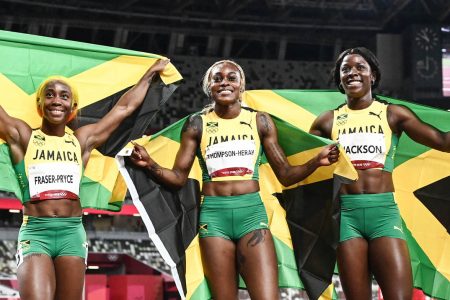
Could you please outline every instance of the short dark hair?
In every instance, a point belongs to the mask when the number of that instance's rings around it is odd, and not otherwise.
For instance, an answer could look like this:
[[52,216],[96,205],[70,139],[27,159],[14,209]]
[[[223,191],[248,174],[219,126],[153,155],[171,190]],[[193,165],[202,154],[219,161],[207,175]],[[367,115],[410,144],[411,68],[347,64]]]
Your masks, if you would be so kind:
[[335,63],[334,69],[332,70],[332,74],[334,82],[337,87],[341,93],[345,94],[344,90],[340,84],[340,69],[343,59],[348,55],[353,54],[357,54],[363,57],[367,62],[370,66],[372,72],[375,76],[375,80],[372,86],[372,89],[378,87],[381,77],[381,72],[379,66],[379,62],[375,55],[368,49],[364,47],[357,47],[355,48],[351,48],[347,49],[340,54]]

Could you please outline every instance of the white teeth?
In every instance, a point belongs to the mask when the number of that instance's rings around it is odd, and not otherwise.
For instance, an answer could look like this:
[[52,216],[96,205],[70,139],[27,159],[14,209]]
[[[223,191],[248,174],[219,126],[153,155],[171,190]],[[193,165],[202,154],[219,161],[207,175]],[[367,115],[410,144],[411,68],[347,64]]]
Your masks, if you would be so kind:
[[231,91],[227,90],[223,90],[219,92],[219,94],[223,94],[227,95],[233,93]]
[[54,110],[49,110],[50,113],[54,115],[59,115],[57,116],[62,115],[64,114],[64,111],[60,110],[56,110],[52,109]]

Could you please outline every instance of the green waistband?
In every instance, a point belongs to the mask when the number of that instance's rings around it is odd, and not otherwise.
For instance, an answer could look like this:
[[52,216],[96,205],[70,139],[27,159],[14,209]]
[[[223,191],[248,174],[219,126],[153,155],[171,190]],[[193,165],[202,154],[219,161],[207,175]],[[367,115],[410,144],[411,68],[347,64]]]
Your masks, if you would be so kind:
[[341,207],[349,209],[360,208],[367,208],[372,207],[385,206],[396,205],[393,193],[389,192],[390,193],[366,194],[349,194],[340,196],[341,202]]
[[82,218],[81,216],[77,217],[37,217],[25,215],[23,217],[23,221],[22,226],[25,226],[29,224],[38,225],[44,225],[48,228],[53,228],[58,227],[63,228],[63,226],[76,225],[82,223]]
[[238,208],[252,206],[262,203],[262,201],[259,192],[245,194],[233,196],[204,196],[204,201],[203,199],[202,207],[215,208],[223,208],[227,209],[232,208]]

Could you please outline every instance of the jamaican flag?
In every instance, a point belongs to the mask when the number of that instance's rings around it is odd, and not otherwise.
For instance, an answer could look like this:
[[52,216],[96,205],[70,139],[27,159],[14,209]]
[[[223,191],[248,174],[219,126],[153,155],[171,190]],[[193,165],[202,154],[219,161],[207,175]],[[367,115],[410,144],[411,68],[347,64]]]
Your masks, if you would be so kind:
[[[0,104],[11,116],[24,120],[33,128],[40,127],[41,120],[36,111],[35,91],[42,81],[52,75],[60,75],[70,78],[80,93],[79,116],[69,126],[71,131],[80,126],[95,122],[103,116],[117,102],[121,95],[136,83],[145,72],[160,56],[152,54],[84,43],[5,31],[0,31],[0,55],[2,59],[0,66],[0,89],[2,93]],[[100,148],[93,151],[83,177],[80,195],[83,207],[88,207],[116,211],[120,210],[126,191],[126,186],[119,172],[113,157],[130,139],[142,136],[154,115],[174,91],[181,76],[173,65],[169,64],[161,75],[152,82],[143,105],[134,114],[124,121],[111,138]],[[20,199],[21,194],[12,169],[8,146],[0,139],[0,190],[5,196],[14,195]]]
[[[260,177],[261,195],[267,212],[277,254],[279,273],[279,287],[306,288],[312,298],[335,299],[334,290],[330,284],[335,264],[335,250],[337,245],[338,221],[337,209],[335,200],[340,184],[356,179],[356,172],[344,154],[340,162],[332,166],[320,168],[303,182],[287,188],[283,187],[276,178],[264,156],[259,171]],[[127,163],[126,156],[131,154],[132,147],[129,145],[119,153],[117,157],[134,202],[142,217],[151,237],[162,256],[170,266],[181,295],[189,299],[209,299],[211,296],[203,273],[197,231],[200,201],[201,170],[196,160],[190,173],[188,184],[179,192],[170,191],[154,182],[151,177],[142,170]],[[330,141],[311,135],[299,128],[298,123],[302,119],[297,117],[289,118],[286,114],[293,108],[286,107],[282,114],[272,113],[279,135],[279,141],[291,164],[303,164],[313,157]],[[137,140],[161,166],[171,168],[179,146],[181,129],[186,119],[183,119],[155,135]],[[263,107],[254,98],[256,91],[244,93],[244,104],[259,110],[274,111]],[[306,210],[301,216],[289,213],[299,208],[299,201],[305,198],[311,200],[303,205]],[[270,99],[269,105],[275,107],[282,105],[278,99]],[[303,250],[298,256],[294,250],[296,246]],[[292,107],[300,109],[296,104],[292,102]],[[241,279],[240,286],[245,287]]]
[[[395,160],[395,168],[393,173],[394,183],[396,191],[395,196],[404,222],[411,259],[415,287],[423,290],[425,294],[438,299],[450,299],[450,191],[448,187],[450,183],[450,154],[434,150],[416,143],[404,134],[400,139]],[[270,111],[274,115],[306,131],[310,128],[312,121],[321,113],[327,110],[334,109],[345,101],[344,96],[338,92],[330,91],[312,91],[284,90],[264,91],[248,91],[247,99],[251,106],[258,106],[260,110]],[[394,104],[404,105],[410,108],[419,118],[444,132],[450,130],[450,112],[395,99],[379,96],[382,99]]]
[[[336,224],[335,203],[330,199],[322,199],[324,193],[333,198],[336,190],[329,187],[340,180],[330,180],[333,172],[338,179],[353,178],[344,161],[340,166],[319,169],[299,185],[285,188],[278,183],[267,163],[263,161],[260,170],[261,192],[269,218],[279,262],[279,286],[284,287],[306,288],[311,298],[315,298],[329,282],[330,267],[334,268],[334,254],[330,250],[335,246],[336,232],[330,229],[330,224]],[[450,260],[449,255],[450,195],[447,187],[450,183],[450,155],[417,144],[404,135],[400,140],[395,163],[394,178],[396,189],[396,197],[405,225],[413,270],[415,286],[434,298],[450,299]],[[208,299],[210,294],[202,273],[196,226],[198,220],[200,167],[195,163],[190,175],[190,181],[181,192],[175,193],[160,187],[141,171],[124,164],[126,176],[134,192],[133,197],[150,233],[162,255],[172,268],[181,294],[191,299]],[[334,91],[262,90],[244,93],[244,103],[256,109],[270,112],[279,130],[279,141],[291,163],[302,163],[311,157],[321,144],[317,139],[305,133],[315,118],[324,111],[335,108],[345,101],[344,95]],[[184,119],[157,134],[139,140],[162,166],[171,168],[179,145],[181,129]],[[384,100],[409,107],[423,120],[444,131],[450,130],[449,113],[441,110],[380,96]],[[334,297],[331,285],[322,295],[325,299]],[[122,155],[129,154],[131,147],[123,149]],[[142,190],[142,185],[152,185],[148,190]],[[119,161],[126,162],[123,157],[119,156]],[[317,200],[321,205],[314,205]]]

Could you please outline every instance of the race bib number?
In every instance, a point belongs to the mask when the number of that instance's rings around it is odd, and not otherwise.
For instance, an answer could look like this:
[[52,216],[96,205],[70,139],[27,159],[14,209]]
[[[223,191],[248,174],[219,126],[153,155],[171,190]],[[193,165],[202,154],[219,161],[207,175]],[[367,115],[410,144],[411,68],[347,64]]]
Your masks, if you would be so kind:
[[30,196],[32,200],[61,199],[78,199],[81,175],[79,166],[72,163],[45,163],[43,164],[37,164],[29,166],[28,171]]
[[205,160],[208,172],[211,178],[231,176],[243,176],[249,174],[253,174],[254,160],[253,158],[256,150],[255,141],[253,140],[239,140],[237,141],[230,141],[212,145],[207,148],[205,154]]
[[386,147],[383,134],[375,133],[354,133],[350,134],[341,134],[339,137],[339,142],[343,147],[346,153],[349,157],[354,167],[358,169],[383,168],[386,154]]

